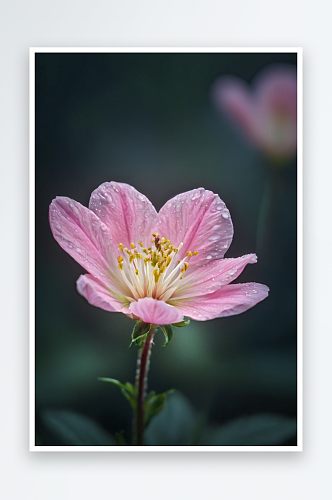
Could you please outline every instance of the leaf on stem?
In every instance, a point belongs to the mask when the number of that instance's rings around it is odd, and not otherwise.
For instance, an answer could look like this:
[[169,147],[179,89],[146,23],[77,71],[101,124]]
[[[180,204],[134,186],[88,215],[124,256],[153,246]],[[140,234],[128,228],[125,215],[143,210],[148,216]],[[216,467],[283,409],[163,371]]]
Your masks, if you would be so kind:
[[127,382],[123,384],[119,381],[115,379],[109,378],[99,377],[98,380],[114,384],[115,385],[120,388],[121,391],[124,396],[129,402],[134,411],[135,409],[136,411],[136,392],[135,388],[131,383]]
[[144,414],[144,427],[147,427],[153,417],[159,413],[163,409],[165,405],[166,396],[175,390],[172,389],[160,394],[155,394],[155,391],[151,391],[148,395],[145,401]]

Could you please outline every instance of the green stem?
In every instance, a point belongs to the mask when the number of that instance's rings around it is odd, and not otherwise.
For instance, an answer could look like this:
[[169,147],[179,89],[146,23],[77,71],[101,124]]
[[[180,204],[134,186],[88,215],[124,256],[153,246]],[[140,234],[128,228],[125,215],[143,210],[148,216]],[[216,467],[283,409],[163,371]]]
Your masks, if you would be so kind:
[[272,190],[271,183],[272,185],[270,173],[268,173],[265,183],[258,218],[256,237],[256,251],[258,255],[262,255],[265,249],[268,236],[268,223],[271,207],[271,195]]
[[135,383],[137,394],[137,402],[136,413],[134,423],[134,435],[133,444],[141,447],[144,443],[143,439],[144,429],[144,406],[147,389],[147,380],[152,342],[156,327],[153,325],[145,341],[143,348],[139,350],[137,362],[137,367]]
[[258,217],[256,237],[256,251],[259,256],[263,256],[268,253],[273,226],[275,213],[280,192],[282,178],[281,177],[281,171],[276,164],[271,163],[267,171],[266,176],[265,184]]

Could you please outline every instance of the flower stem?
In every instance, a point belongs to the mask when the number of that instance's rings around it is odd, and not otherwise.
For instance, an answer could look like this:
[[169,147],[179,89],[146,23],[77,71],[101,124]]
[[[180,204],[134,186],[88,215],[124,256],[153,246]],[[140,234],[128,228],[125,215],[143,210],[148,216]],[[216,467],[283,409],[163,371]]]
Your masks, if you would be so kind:
[[134,435],[133,444],[139,446],[143,446],[144,422],[144,406],[147,389],[147,380],[151,350],[152,342],[156,327],[152,326],[145,341],[143,348],[140,349],[138,353],[136,376],[135,385],[137,393],[137,404],[134,422]]

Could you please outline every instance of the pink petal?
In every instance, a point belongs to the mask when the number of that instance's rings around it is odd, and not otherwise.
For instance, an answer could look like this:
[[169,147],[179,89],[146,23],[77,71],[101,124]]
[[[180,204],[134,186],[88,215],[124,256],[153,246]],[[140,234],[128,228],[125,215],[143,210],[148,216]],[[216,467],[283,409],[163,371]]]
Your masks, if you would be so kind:
[[194,269],[213,260],[222,258],[229,247],[233,236],[233,225],[231,219],[230,214],[223,201],[215,194],[202,188],[198,188],[178,195],[167,202],[161,209],[158,215],[158,224],[157,229],[159,234],[171,240],[172,245],[177,247],[183,242],[183,246],[177,256],[180,260],[184,257],[187,251],[198,251],[198,256],[192,257],[190,261],[190,268]]
[[88,274],[89,275],[81,275],[77,281],[77,290],[90,304],[110,312],[123,312],[126,305],[128,310],[129,303],[125,304],[124,300],[122,303],[111,296],[107,288],[96,280],[93,276]]
[[214,261],[205,266],[200,267],[190,274],[189,273],[190,268],[183,274],[183,278],[180,283],[181,284],[172,296],[170,300],[175,300],[206,295],[214,292],[218,290],[223,286],[228,284],[239,276],[247,264],[252,264],[257,262],[257,256],[254,254],[249,254],[238,258],[230,259],[223,259]]
[[251,308],[268,296],[269,288],[264,285],[256,283],[246,283],[242,284],[233,284],[224,286],[219,290],[211,294],[195,298],[169,301],[186,316],[198,321],[203,321],[211,319],[239,314]]
[[106,182],[97,188],[92,194],[90,200],[89,207],[109,228],[114,240],[115,245],[114,249],[116,252],[119,242],[129,249],[130,243],[138,244],[140,240],[146,248],[149,244],[152,232],[152,228],[156,222],[157,218],[156,210],[148,199],[131,186],[127,184],[112,182]]
[[146,323],[149,323],[157,325],[165,325],[180,322],[183,318],[183,314],[174,307],[162,301],[157,300],[152,298],[146,297],[147,298],[140,299],[136,302],[131,302],[130,309],[134,315],[141,319]]
[[286,114],[296,120],[297,114],[297,74],[295,66],[281,65],[272,65],[269,66],[259,73],[253,83],[257,100],[262,107],[268,112],[281,112]]
[[248,86],[245,82],[235,77],[229,76],[225,76],[218,79],[215,83],[212,90],[213,96],[215,101],[220,108],[225,111],[228,116],[255,142],[257,135],[257,110]]
[[297,143],[297,81],[296,68],[292,66],[282,65],[272,65],[261,71],[254,82],[256,103],[259,114],[260,132],[260,145],[268,153],[277,157],[286,157],[292,154],[296,151]]
[[100,281],[106,284],[111,283],[111,278],[109,270],[111,263],[116,268],[115,256],[111,253],[112,245],[112,237],[104,223],[91,211],[77,202],[65,197],[58,197],[51,202],[49,214],[50,224],[54,237],[61,247],[79,263],[84,268]]

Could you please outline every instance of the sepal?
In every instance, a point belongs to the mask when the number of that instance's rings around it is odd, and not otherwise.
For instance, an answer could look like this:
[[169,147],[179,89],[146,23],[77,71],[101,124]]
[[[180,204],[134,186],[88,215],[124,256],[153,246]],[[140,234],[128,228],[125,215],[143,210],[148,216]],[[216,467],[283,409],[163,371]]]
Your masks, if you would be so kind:
[[180,322],[176,323],[173,323],[172,326],[179,327],[183,327],[189,325],[190,321],[190,319],[186,320],[184,320]]
[[161,347],[167,347],[167,346],[170,342],[173,336],[173,330],[171,325],[160,325],[161,330],[162,329],[165,336],[165,342],[163,346]]
[[142,320],[138,320],[135,325],[132,333],[132,337],[131,343],[129,347],[134,343],[140,348],[142,348],[145,340],[146,340],[147,336],[151,329],[151,324],[143,322]]

